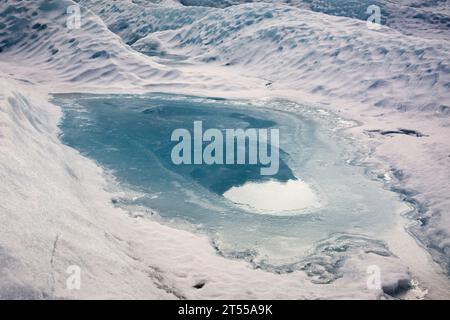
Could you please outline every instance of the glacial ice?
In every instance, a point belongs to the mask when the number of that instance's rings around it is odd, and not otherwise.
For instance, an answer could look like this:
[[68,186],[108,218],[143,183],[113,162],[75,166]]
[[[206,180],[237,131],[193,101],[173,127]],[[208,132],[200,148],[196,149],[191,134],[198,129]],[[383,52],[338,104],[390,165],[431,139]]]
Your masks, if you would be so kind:
[[[442,297],[450,292],[445,285],[446,280],[433,273],[426,254],[417,246],[413,261],[407,260],[414,243],[400,241],[392,249],[370,238],[339,234],[318,243],[311,256],[278,274],[249,268],[262,263],[252,251],[234,252],[230,257],[242,256],[249,264],[220,257],[204,236],[163,225],[156,214],[150,219],[133,218],[111,204],[111,193],[104,192],[106,171],[59,142],[57,125],[61,116],[59,107],[48,103],[48,92],[121,92],[157,90],[219,96],[247,95],[252,98],[287,96],[324,102],[337,110],[346,109],[356,117],[361,112],[366,129],[397,130],[406,122],[414,124],[413,128],[429,136],[421,142],[413,142],[414,137],[386,137],[379,152],[392,164],[392,174],[398,166],[406,173],[392,180],[406,201],[418,208],[411,217],[421,223],[410,228],[443,267],[448,266],[449,247],[448,188],[448,151],[449,69],[449,2],[377,1],[387,15],[386,25],[379,31],[367,30],[361,8],[334,9],[335,0],[291,1],[294,5],[253,3],[219,9],[214,7],[184,7],[181,1],[114,1],[77,1],[82,7],[83,22],[81,30],[67,30],[66,25],[66,8],[76,3],[68,0],[24,1],[5,0],[0,3],[0,192],[3,201],[0,205],[0,297],[5,298],[252,298],[377,298],[384,292],[367,290],[365,273],[368,264],[382,266],[384,290],[390,293],[416,275],[430,286],[431,297]],[[67,266],[74,263],[81,265],[86,278],[82,292],[68,292],[64,287],[64,276]],[[129,195],[118,191],[113,198],[128,199]],[[326,290],[311,283],[327,283]],[[399,257],[390,256],[389,250],[400,253]],[[193,287],[199,283],[205,283],[200,290]]]

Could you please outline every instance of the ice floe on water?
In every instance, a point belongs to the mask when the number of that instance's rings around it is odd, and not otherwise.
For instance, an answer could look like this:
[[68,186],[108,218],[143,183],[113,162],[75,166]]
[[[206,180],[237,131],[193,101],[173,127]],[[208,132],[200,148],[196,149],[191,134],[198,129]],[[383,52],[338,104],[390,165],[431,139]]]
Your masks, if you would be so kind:
[[317,207],[321,204],[314,193],[308,185],[300,180],[289,180],[285,182],[270,181],[262,183],[247,183],[239,187],[233,187],[224,193],[224,197],[238,204],[242,205],[251,212],[266,214],[284,215],[295,214],[294,210],[300,210]]

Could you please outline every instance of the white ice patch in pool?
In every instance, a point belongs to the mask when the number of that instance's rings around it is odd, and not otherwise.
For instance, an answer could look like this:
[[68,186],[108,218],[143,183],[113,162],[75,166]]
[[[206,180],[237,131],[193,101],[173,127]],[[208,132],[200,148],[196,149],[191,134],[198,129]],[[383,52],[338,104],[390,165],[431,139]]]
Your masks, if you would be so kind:
[[308,184],[300,180],[290,180],[286,182],[280,182],[271,180],[263,183],[250,182],[238,187],[233,187],[224,193],[224,197],[233,202],[244,207],[246,209],[253,212],[263,214],[290,215],[294,215],[299,214],[306,209],[317,208],[320,204],[318,198]]

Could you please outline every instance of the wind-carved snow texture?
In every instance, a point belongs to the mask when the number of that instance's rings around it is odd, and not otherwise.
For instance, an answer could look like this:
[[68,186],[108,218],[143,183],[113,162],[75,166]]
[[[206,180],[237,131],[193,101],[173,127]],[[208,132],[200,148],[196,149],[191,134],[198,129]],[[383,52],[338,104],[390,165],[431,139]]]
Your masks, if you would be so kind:
[[138,40],[150,33],[167,30],[174,30],[193,23],[195,21],[200,19],[214,10],[206,7],[184,7],[182,6],[170,8],[158,5],[154,5],[150,3],[142,4],[115,1],[107,2],[100,0],[79,0],[78,2],[81,6],[85,6],[97,13],[100,14],[103,20],[111,31],[119,35],[128,45],[132,45]]
[[[428,40],[402,35],[387,27],[377,31],[367,29],[366,22],[329,16],[288,6],[269,4],[247,4],[209,11],[197,7],[193,12],[190,8],[178,9],[174,12],[177,22],[167,28],[176,30],[154,33],[160,13],[156,11],[156,17],[152,17],[152,9],[147,9],[134,20],[123,14],[127,22],[126,28],[117,31],[117,21],[122,21],[121,13],[130,6],[130,12],[140,11],[136,5],[119,5],[100,6],[98,2],[93,7],[90,0],[81,2],[100,14],[108,23],[111,29],[120,35],[136,49],[144,53],[154,55],[172,53],[192,57],[198,62],[224,66],[236,66],[244,68],[246,74],[267,79],[277,88],[284,87],[296,88],[309,93],[330,98],[354,99],[361,103],[401,110],[422,110],[448,112],[450,108],[450,54],[448,41]],[[188,23],[191,12],[197,13],[193,23]],[[144,37],[139,40],[129,38],[131,34]]]
[[[28,2],[12,0],[0,3],[0,46],[1,62],[16,64],[21,73],[41,84],[51,84],[57,79],[61,85],[77,86],[78,88],[89,87],[103,87],[108,86],[109,89],[124,90],[128,88],[152,88],[156,85],[165,85],[173,87],[180,86],[179,82],[202,85],[206,84],[218,86],[225,81],[219,77],[201,74],[200,72],[186,74],[179,70],[156,62],[125,45],[122,39],[107,29],[105,23],[90,11],[81,6],[81,29],[71,29],[67,27],[68,13],[68,7],[76,5],[74,1],[64,0],[44,0]],[[230,87],[242,86],[242,84],[229,84]]]
[[178,0],[183,4],[189,6],[200,6],[224,8],[229,6],[248,3],[256,3],[260,2],[276,4],[282,3],[288,5],[336,16],[348,17],[362,20],[366,20],[371,16],[372,12],[367,10],[369,6],[375,5],[379,7],[382,14],[381,19],[381,23],[399,31],[405,34],[418,36],[431,39],[433,38],[448,39],[450,35],[450,4],[448,0],[430,0],[426,1],[414,0],[402,0],[398,1],[386,0],[223,0],[219,1],[213,0]]
[[[388,28],[378,31],[368,30],[365,23],[354,20],[333,17],[288,7],[274,7],[270,5],[244,5],[217,11],[194,23],[179,30],[160,33],[156,37],[175,52],[194,57],[198,61],[229,66],[240,66],[249,74],[269,79],[276,87],[291,87],[307,92],[332,98],[356,99],[361,103],[382,107],[396,108],[403,111],[412,110],[448,111],[450,98],[450,55],[448,41],[424,40],[413,37],[404,36]],[[135,45],[142,45],[143,39]]]
[[[348,234],[334,234],[329,238],[318,243],[309,255],[298,262],[281,266],[274,266],[265,262],[264,260],[256,260],[255,252],[237,252],[233,254],[224,255],[230,258],[234,258],[238,257],[247,261],[257,268],[261,268],[279,274],[288,274],[301,270],[306,273],[313,283],[320,284],[329,284],[348,275],[349,270],[347,262],[355,257],[364,257],[368,255],[373,255],[373,257],[384,257],[385,261],[392,261],[395,263],[396,259],[388,249],[385,243],[363,236]],[[408,289],[412,281],[407,268],[404,268],[403,273],[404,277],[398,277],[398,274],[392,273],[383,273],[382,289],[386,294],[395,294]],[[400,265],[396,272],[401,269]]]
[[122,40],[108,31],[105,25],[99,18],[82,8],[82,29],[73,29],[67,28],[67,8],[75,3],[71,1],[8,1],[0,3],[0,51],[4,60],[10,59],[16,62],[20,61],[23,66],[37,73],[46,72],[62,81],[85,84],[94,83],[98,85],[122,81],[138,81],[145,82],[147,78],[159,82],[177,77],[178,72],[143,58],[122,44]]

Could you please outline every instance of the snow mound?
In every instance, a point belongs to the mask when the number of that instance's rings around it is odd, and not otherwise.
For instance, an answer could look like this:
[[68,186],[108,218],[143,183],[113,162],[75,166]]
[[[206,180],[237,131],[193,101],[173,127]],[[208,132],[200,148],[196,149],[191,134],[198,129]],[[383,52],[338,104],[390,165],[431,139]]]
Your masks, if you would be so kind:
[[106,24],[111,31],[117,34],[129,45],[153,32],[160,31],[177,29],[190,24],[206,15],[215,9],[200,7],[185,7],[183,6],[167,7],[167,4],[162,5],[145,2],[131,2],[125,1],[119,2],[115,2],[100,0],[79,0],[79,4],[95,12]]
[[179,72],[156,63],[125,46],[119,37],[111,33],[98,17],[81,7],[81,29],[71,29],[67,27],[68,7],[76,3],[65,0],[42,1],[8,1],[0,3],[0,53],[3,61],[18,64],[30,71],[30,78],[46,78],[41,75],[46,72],[48,78],[85,85],[91,83],[103,85],[115,82],[141,83],[152,81],[166,81],[175,79],[179,76]]
[[202,19],[180,29],[153,34],[136,42],[135,47],[145,46],[146,40],[155,43],[155,36],[170,52],[193,57],[198,62],[229,67],[238,66],[244,74],[267,79],[273,84],[273,88],[292,88],[311,94],[319,95],[330,100],[339,98],[354,101],[371,106],[393,108],[404,111],[415,110],[443,111],[449,107],[450,99],[450,46],[448,41],[428,40],[403,35],[387,27],[383,27],[379,30],[369,30],[364,22],[352,19],[335,17],[296,8],[263,4],[254,4],[228,7],[222,10],[216,10]]
[[221,8],[225,8],[230,6],[251,3],[269,3],[273,5],[282,4],[300,8],[303,8],[332,15],[350,17],[365,20],[369,16],[366,11],[368,6],[373,5],[380,5],[380,1],[366,0],[218,0],[220,1],[212,0],[179,0],[181,4],[188,6],[201,6]]
[[183,5],[192,6],[202,6],[224,8],[229,6],[255,2],[261,2],[275,4],[284,4],[317,12],[321,12],[330,15],[353,18],[363,20],[367,20],[371,14],[367,12],[369,6],[375,5],[380,8],[381,16],[381,23],[397,30],[405,34],[420,36],[426,38],[433,38],[448,39],[450,36],[450,8],[448,0],[436,1],[402,0],[398,1],[386,0],[219,0],[179,0]]

